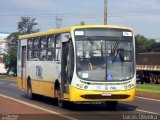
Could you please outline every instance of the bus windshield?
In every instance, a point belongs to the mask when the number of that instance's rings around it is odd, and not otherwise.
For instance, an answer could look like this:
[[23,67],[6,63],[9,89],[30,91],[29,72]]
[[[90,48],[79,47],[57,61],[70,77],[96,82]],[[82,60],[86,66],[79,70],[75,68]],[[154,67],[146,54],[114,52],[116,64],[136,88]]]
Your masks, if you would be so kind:
[[[78,77],[85,80],[96,81],[114,81],[127,80],[133,77],[134,71],[134,56],[133,43],[133,39],[132,32],[123,30],[111,29],[111,31],[107,29],[103,29],[97,30],[99,29],[86,29],[88,30],[82,29],[84,30],[78,30],[77,34],[75,30],[76,50],[76,63],[77,73]],[[109,32],[110,34],[107,33]]]

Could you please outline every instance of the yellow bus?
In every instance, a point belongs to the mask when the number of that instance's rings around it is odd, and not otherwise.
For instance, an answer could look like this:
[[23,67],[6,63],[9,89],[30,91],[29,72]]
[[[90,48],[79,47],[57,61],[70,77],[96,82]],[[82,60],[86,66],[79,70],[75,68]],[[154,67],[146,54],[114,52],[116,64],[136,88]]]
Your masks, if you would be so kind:
[[82,26],[76,26],[60,29],[51,29],[45,32],[42,32],[19,36],[18,43],[17,66],[17,82],[19,87],[27,92],[30,99],[33,99],[34,95],[38,94],[49,97],[58,98],[58,102],[59,106],[65,106],[66,101],[71,102],[89,102],[93,101],[106,102],[109,107],[116,108],[118,101],[134,101],[135,97],[136,78],[135,65],[135,40],[134,35],[131,28],[119,26],[103,25],[86,25]]

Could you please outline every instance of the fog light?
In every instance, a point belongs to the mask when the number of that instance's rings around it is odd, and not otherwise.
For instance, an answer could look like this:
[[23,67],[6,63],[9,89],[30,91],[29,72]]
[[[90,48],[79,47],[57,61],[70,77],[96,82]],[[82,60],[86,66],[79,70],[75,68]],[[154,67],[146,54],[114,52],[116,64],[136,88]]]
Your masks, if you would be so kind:
[[79,84],[81,85],[78,87],[83,88],[83,84]]
[[85,84],[84,89],[87,89],[89,87],[86,85]]

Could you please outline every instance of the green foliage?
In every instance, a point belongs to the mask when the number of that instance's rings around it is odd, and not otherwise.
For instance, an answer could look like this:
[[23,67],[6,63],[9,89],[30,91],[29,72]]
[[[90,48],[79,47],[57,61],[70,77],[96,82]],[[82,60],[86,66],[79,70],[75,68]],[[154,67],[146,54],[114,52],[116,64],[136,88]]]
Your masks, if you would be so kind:
[[8,54],[4,54],[3,60],[5,64],[6,69],[8,69],[8,73],[12,68],[16,73],[17,59],[16,55],[17,53],[17,43],[18,35],[20,35],[20,33],[19,32],[15,32],[11,34],[7,37],[7,38],[6,53]]
[[17,29],[18,29],[20,33],[24,34],[28,34],[38,32],[39,30],[40,29],[35,29],[35,26],[39,24],[35,21],[36,19],[37,18],[25,17],[21,17],[21,19],[18,23]]
[[160,43],[156,42],[156,40],[154,39],[149,39],[143,36],[144,35],[139,35],[139,34],[135,36],[136,42],[136,51],[137,53],[152,52],[160,52]]
[[84,26],[82,25],[85,25],[85,22],[83,21],[81,21],[80,24],[80,25]]
[[3,60],[5,64],[5,66],[8,71],[8,73],[11,69],[15,72],[16,72],[17,60],[17,52],[18,40],[18,36],[24,34],[34,33],[39,31],[39,29],[37,29],[33,28],[37,25],[39,24],[36,21],[35,23],[36,18],[24,17],[22,17],[20,21],[19,21],[17,25],[18,25],[17,28],[18,28],[18,32],[15,32],[9,35],[7,38],[6,53],[8,54],[4,54]]

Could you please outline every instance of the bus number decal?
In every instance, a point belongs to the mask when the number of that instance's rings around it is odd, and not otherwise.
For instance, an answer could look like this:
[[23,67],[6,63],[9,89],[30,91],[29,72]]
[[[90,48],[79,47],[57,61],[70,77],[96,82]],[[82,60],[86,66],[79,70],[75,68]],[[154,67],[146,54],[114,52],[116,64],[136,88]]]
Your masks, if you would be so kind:
[[97,87],[96,85],[97,90],[100,90],[101,88],[102,87],[98,85]]
[[42,77],[43,69],[41,66],[37,65],[36,68],[36,76],[38,77]]

